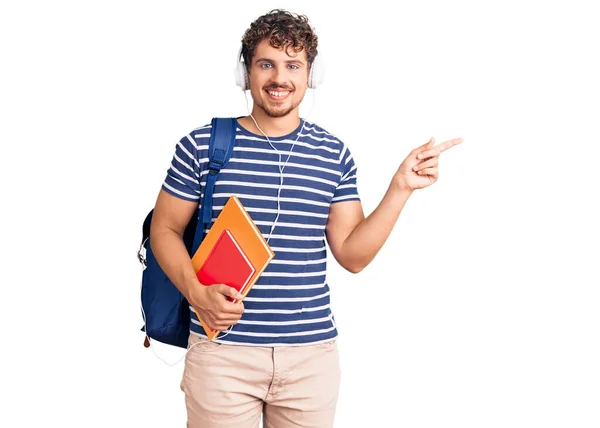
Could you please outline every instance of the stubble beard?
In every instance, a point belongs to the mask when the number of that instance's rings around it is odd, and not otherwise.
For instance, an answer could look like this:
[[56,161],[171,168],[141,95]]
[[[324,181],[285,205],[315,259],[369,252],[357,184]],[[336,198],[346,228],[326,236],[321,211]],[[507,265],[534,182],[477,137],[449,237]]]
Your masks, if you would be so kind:
[[297,108],[300,103],[295,104],[293,103],[288,107],[281,108],[281,107],[277,108],[273,108],[267,103],[260,99],[255,104],[264,111],[266,115],[272,118],[278,118],[286,116],[295,109]]

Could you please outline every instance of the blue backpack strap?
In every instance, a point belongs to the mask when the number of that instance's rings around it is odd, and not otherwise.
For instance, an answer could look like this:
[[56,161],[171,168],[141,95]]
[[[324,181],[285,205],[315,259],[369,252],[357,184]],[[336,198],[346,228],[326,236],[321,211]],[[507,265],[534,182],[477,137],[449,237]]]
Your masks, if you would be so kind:
[[202,197],[202,201],[192,250],[192,256],[196,251],[201,243],[206,225],[211,223],[212,219],[213,192],[217,177],[220,171],[227,163],[232,155],[236,134],[236,122],[235,118],[213,118],[211,122],[211,134],[209,142],[209,158],[207,179]]

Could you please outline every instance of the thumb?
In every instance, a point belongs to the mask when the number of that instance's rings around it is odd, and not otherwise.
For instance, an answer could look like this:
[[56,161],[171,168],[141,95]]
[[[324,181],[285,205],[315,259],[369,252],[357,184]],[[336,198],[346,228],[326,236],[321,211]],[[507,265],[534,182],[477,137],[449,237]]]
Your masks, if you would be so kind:
[[230,298],[235,299],[241,300],[244,297],[233,287],[231,287],[225,284],[219,284],[219,286],[218,291],[225,296]]
[[434,137],[430,137],[432,138],[426,143],[414,149],[411,153],[411,154],[415,155],[425,150],[427,150],[433,147],[435,143],[435,141]]

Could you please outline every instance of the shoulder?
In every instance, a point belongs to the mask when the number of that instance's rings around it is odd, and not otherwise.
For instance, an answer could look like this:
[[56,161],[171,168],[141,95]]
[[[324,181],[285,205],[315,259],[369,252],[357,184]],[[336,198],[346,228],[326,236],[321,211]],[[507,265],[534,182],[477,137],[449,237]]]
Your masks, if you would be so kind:
[[340,161],[349,154],[349,150],[347,144],[337,135],[314,123],[307,121],[302,134],[313,141],[329,147],[334,150],[337,157]]
[[306,121],[302,131],[302,136],[310,141],[314,146],[324,146],[334,150],[337,155],[341,155],[345,151],[346,147],[345,143],[335,134],[312,122]]
[[194,129],[187,135],[197,142],[204,142],[205,139],[206,141],[206,145],[210,137],[212,129],[212,125],[209,123]]
[[211,131],[212,125],[208,124],[193,129],[189,132],[181,137],[179,142],[179,146],[188,151],[194,154],[195,157],[198,157],[200,152],[204,150],[208,151],[208,147]]

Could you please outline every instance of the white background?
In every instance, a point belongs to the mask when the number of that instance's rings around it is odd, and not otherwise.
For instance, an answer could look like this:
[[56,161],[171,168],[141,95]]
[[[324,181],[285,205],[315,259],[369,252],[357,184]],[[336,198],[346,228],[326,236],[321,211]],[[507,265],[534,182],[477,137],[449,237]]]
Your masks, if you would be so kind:
[[[395,4],[373,0],[351,6],[346,3],[254,0],[246,2],[67,1],[4,3],[0,8],[1,76],[2,290],[1,306],[1,426],[122,427],[184,427],[184,394],[178,389],[184,362],[170,368],[144,348],[139,305],[140,267],[136,258],[144,216],[152,208],[178,139],[214,116],[244,115],[247,104],[232,75],[241,36],[252,21],[277,6],[307,15],[317,31],[327,73],[309,118],[340,137],[351,148],[359,169],[358,185],[366,215],[377,207],[394,172],[409,151],[434,136],[438,142],[460,136],[465,142],[441,155],[439,182],[412,195],[390,237],[374,261],[357,276],[344,271],[329,257],[332,304],[337,323],[343,375],[335,427],[527,427],[600,427],[600,312],[598,175],[600,96],[598,56],[599,19],[590,2],[421,2]],[[169,362],[179,359],[184,350],[156,349]],[[306,118],[314,97],[310,90],[300,111]]]

